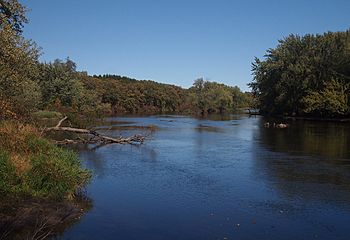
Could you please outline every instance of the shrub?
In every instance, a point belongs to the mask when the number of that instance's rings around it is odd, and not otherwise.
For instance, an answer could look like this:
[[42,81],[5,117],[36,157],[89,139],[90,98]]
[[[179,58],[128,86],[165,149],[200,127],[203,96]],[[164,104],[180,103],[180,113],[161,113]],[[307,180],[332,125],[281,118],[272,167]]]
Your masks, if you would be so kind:
[[90,173],[86,170],[82,169],[77,155],[72,151],[58,147],[41,137],[37,129],[29,125],[16,122],[11,122],[7,121],[0,124],[0,193],[4,196],[8,195],[25,196],[30,196],[44,198],[61,199],[65,198],[72,199],[77,191],[87,183],[90,177]]

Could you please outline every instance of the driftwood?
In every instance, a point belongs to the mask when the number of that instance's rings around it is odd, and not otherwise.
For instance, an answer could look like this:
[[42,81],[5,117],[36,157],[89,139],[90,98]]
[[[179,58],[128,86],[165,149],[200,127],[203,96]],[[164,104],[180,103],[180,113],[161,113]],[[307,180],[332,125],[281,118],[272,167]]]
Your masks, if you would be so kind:
[[[79,139],[83,141],[81,142],[90,143],[95,143],[100,142],[108,144],[109,143],[128,144],[139,143],[143,143],[145,139],[145,137],[141,135],[134,135],[130,137],[126,138],[121,137],[117,138],[113,138],[108,136],[103,135],[95,131],[87,129],[68,127],[63,127],[61,126],[64,121],[68,119],[66,115],[64,118],[60,120],[56,126],[44,129],[45,132],[54,131],[59,131],[70,132],[78,134],[84,134],[93,136],[90,140]],[[69,144],[78,142],[78,141],[67,139],[66,139],[62,141],[56,141],[56,143],[61,144]]]

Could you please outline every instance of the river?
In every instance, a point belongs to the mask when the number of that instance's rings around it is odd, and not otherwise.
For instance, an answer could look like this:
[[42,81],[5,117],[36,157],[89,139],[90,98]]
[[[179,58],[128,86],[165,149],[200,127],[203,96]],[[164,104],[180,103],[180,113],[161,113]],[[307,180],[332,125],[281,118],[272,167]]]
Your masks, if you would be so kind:
[[290,122],[290,127],[285,129],[264,128],[264,122],[277,120],[241,115],[233,115],[228,117],[208,119],[198,119],[182,116],[161,116],[110,118],[106,120],[106,125],[101,127],[114,136],[121,134],[125,136],[148,131],[141,126],[155,125],[155,129],[143,145],[131,145],[81,146],[78,151],[84,166],[92,171],[94,177],[86,190],[86,194],[92,201],[92,208],[83,216],[79,222],[69,227],[60,238],[76,240],[83,239],[148,239],[260,239],[350,239],[350,123],[327,123],[304,121]]

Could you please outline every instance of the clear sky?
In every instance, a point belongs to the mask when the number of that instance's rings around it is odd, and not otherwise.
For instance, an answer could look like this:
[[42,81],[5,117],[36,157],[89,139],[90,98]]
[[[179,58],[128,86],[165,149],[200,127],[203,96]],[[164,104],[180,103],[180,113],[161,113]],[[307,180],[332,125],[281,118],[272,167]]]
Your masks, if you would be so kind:
[[201,77],[230,85],[237,85],[243,90],[248,90],[247,83],[251,81],[251,63],[255,56],[262,57],[267,49],[276,46],[278,40],[290,34],[322,33],[326,31],[342,31],[350,28],[350,0],[212,0],[70,0],[19,0],[31,10],[28,14],[30,22],[25,28],[25,36],[34,40],[43,48],[42,61],[49,61],[59,58],[63,59],[69,57],[78,64],[78,69],[86,71],[90,74],[102,74],[107,73],[127,76],[139,79],[151,79],[159,82],[176,84],[185,87],[191,86],[194,79]]

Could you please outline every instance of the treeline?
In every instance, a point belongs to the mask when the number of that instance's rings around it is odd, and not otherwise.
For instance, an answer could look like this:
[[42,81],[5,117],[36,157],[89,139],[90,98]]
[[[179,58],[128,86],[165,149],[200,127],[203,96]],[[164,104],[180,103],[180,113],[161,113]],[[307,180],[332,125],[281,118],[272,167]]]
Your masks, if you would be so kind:
[[[40,80],[43,92],[47,93],[43,97],[45,104],[40,107],[47,109],[55,109],[70,108],[82,113],[98,113],[104,115],[108,114],[153,113],[165,113],[204,114],[231,112],[247,105],[249,98],[248,94],[242,93],[238,87],[231,87],[214,82],[205,81],[201,79],[196,80],[192,87],[188,89],[184,89],[174,85],[158,83],[150,80],[138,80],[129,78],[124,76],[110,75],[89,76],[85,73],[75,71],[75,64],[68,59],[64,62],[57,60],[49,64],[43,64],[43,69],[49,68],[46,75]],[[69,76],[60,85],[60,77],[50,77],[50,72],[58,72],[63,70],[68,72],[60,76]],[[56,83],[53,82],[49,79],[55,79]],[[53,85],[57,87],[52,89]],[[66,86],[70,86],[68,90]]]
[[280,41],[276,48],[268,50],[263,60],[256,58],[252,67],[254,78],[250,85],[258,99],[258,106],[263,114],[278,114],[298,116],[329,117],[344,117],[350,115],[350,30],[343,32],[330,32],[319,35],[314,35],[308,34],[304,36],[292,35]]
[[84,84],[87,88],[99,90],[100,94],[98,101],[104,104],[107,104],[107,109],[110,109],[109,113],[112,114],[135,113],[162,113],[183,112],[183,100],[186,94],[186,90],[174,85],[163,84],[148,80],[142,80],[142,81],[115,75],[105,75],[101,76],[87,77],[83,79]]
[[187,90],[188,94],[185,102],[192,111],[204,115],[210,113],[220,113],[220,114],[237,110],[241,108],[248,107],[252,106],[252,99],[250,93],[242,93],[237,86],[233,87],[218,83],[214,82],[205,81],[201,78],[196,80],[191,88]]
[[115,75],[91,76],[84,72],[77,72],[75,63],[71,59],[57,60],[51,63],[34,62],[31,71],[35,77],[27,76],[29,80],[16,82],[8,78],[0,83],[0,88],[5,89],[8,79],[13,83],[5,90],[1,92],[3,107],[7,107],[1,112],[6,113],[25,115],[40,109],[79,113],[87,115],[92,114],[101,115],[133,113],[173,113],[202,114],[231,112],[247,104],[248,94],[242,93],[238,87],[231,87],[221,84],[198,79],[190,89],[184,89],[175,85],[163,84],[147,80],[137,80]]
[[[71,59],[61,60],[56,60],[50,63],[41,63],[35,58],[31,63],[30,75],[23,76],[19,69],[15,72],[19,79],[9,77],[0,82],[2,105],[2,117],[27,116],[38,110],[58,111],[64,113],[73,113],[92,116],[102,116],[107,115],[141,113],[145,114],[160,113],[206,114],[231,112],[246,105],[249,98],[248,94],[242,93],[238,87],[231,87],[221,84],[198,79],[190,89],[186,89],[173,85],[159,83],[147,80],[137,80],[115,75],[90,76],[85,72],[76,71],[76,65]],[[20,79],[27,79],[26,82]]]

